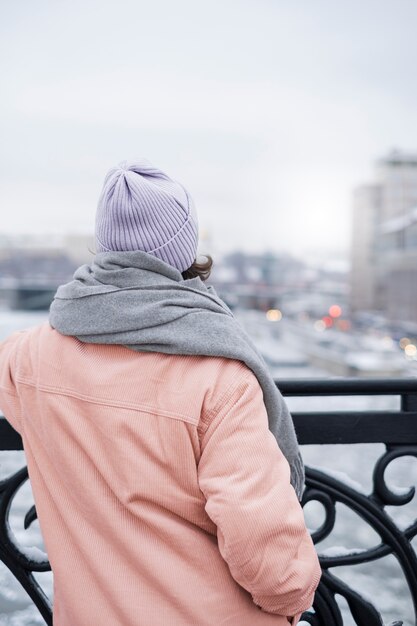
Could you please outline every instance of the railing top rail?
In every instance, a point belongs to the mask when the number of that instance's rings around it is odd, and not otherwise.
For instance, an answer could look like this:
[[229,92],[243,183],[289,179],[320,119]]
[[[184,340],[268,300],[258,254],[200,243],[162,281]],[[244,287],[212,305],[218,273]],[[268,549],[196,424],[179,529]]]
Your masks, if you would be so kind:
[[[344,410],[329,410],[324,407],[318,411],[291,411],[300,444],[383,443],[388,445],[397,444],[405,444],[411,441],[416,442],[417,410],[417,378],[405,379],[368,379],[348,378],[312,379],[286,379],[275,381],[284,396],[345,396],[396,395],[401,397],[401,407],[396,411],[389,410],[377,411],[368,409]],[[23,446],[21,438],[0,415],[0,450],[21,450]]]
[[284,396],[298,396],[321,395],[327,396],[336,395],[386,395],[417,394],[417,377],[415,378],[340,378],[317,379],[313,378],[299,379],[276,379],[275,383]]

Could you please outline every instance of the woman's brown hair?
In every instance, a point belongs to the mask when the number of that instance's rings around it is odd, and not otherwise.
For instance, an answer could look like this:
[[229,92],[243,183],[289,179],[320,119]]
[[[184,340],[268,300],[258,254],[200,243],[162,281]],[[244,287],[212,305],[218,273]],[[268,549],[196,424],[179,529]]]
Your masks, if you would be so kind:
[[212,269],[213,261],[212,257],[209,255],[203,255],[207,257],[207,261],[199,263],[196,259],[189,268],[182,273],[183,279],[188,279],[198,277],[203,281],[207,280],[209,277]]

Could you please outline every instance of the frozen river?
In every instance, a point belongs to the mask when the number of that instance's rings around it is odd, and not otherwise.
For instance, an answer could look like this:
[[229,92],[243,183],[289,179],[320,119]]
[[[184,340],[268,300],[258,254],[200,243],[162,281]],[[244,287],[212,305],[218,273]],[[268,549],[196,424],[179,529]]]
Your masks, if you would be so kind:
[[[404,626],[414,626],[412,604],[400,569],[394,557],[388,556],[375,563],[333,570],[339,576],[362,594],[371,598],[382,613],[386,624],[395,619],[404,619]],[[373,465],[385,448],[381,445],[361,445],[346,446],[303,446],[305,464],[345,474],[367,493],[371,490]],[[271,326],[254,316],[242,314],[239,319],[260,347],[267,344],[276,348],[276,353],[283,357],[270,367],[275,378],[326,376],[330,375],[313,367],[299,354],[294,354],[277,334],[271,334]],[[35,609],[4,566],[0,563],[0,626],[33,626],[43,624]],[[367,525],[344,507],[337,505],[337,521],[331,537],[320,545],[318,552],[368,548],[378,543],[378,537]],[[288,403],[291,409],[320,410],[325,402],[327,408],[370,408],[375,409],[396,408],[398,399],[372,398],[341,398],[289,399]],[[37,521],[26,532],[23,528],[23,517],[32,503],[30,485],[26,484],[16,497],[11,513],[11,527],[19,542],[25,546],[35,546],[42,549],[42,541]],[[389,486],[406,487],[417,484],[417,459],[403,458],[392,463],[386,472]],[[46,319],[46,313],[0,312],[0,341],[14,330],[34,325]],[[2,452],[0,456],[0,477],[6,476],[24,465],[24,452]],[[416,498],[409,504],[402,507],[388,507],[388,511],[400,526],[404,527],[417,517],[417,507]],[[320,505],[313,503],[306,507],[305,513],[308,527],[313,529],[320,525],[324,514]],[[38,574],[38,579],[48,594],[52,595],[52,574]],[[346,626],[353,626],[354,622],[346,617]]]

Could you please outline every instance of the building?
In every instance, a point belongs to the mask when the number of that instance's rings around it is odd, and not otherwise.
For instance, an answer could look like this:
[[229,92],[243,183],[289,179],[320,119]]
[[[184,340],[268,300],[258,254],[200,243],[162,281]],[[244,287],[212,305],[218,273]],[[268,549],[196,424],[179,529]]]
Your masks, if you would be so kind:
[[258,254],[253,254],[242,251],[236,251],[226,255],[219,261],[215,262],[211,276],[211,281],[219,294],[229,306],[256,309],[266,311],[273,308],[279,307],[283,294],[287,293],[289,289],[297,289],[304,276],[304,264],[290,256],[286,254],[278,254],[268,251]]
[[351,311],[379,311],[393,321],[417,322],[417,156],[394,151],[389,156],[378,161],[375,170],[375,181],[356,188],[353,198],[353,225],[351,255]]
[[413,207],[417,205],[417,154],[413,155],[396,151],[392,151],[388,157],[379,160],[376,165],[376,179],[381,191],[381,223],[396,217],[403,217]]
[[404,213],[404,215],[395,217],[382,223],[379,229],[379,249],[380,271],[384,276],[385,287],[384,292],[384,312],[390,320],[397,321],[417,322],[417,202],[414,207]]
[[378,288],[376,273],[377,263],[377,229],[380,222],[381,204],[381,187],[377,184],[366,184],[355,189],[353,199],[353,218],[351,260],[351,307],[352,311],[380,309],[380,295]]

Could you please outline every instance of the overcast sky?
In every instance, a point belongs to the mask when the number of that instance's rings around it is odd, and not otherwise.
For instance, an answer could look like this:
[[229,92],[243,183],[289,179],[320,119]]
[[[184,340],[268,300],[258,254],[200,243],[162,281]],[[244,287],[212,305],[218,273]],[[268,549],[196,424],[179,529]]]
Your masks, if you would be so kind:
[[354,186],[371,178],[373,161],[395,147],[417,152],[417,2],[413,0],[203,0],[97,0],[62,2],[47,0],[20,0],[16,2],[0,2],[1,139],[0,148],[0,233],[93,232],[96,204],[106,170],[121,160],[144,156],[186,186],[196,202],[202,234],[209,237],[202,252],[224,251],[239,247],[251,251],[266,249],[299,253],[314,249],[345,250],[349,246],[351,193]]

